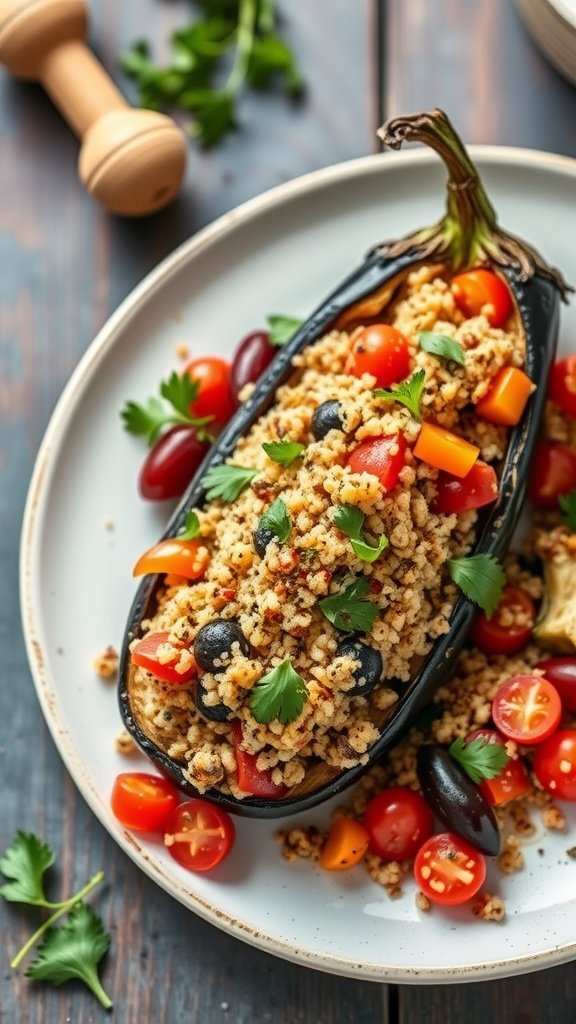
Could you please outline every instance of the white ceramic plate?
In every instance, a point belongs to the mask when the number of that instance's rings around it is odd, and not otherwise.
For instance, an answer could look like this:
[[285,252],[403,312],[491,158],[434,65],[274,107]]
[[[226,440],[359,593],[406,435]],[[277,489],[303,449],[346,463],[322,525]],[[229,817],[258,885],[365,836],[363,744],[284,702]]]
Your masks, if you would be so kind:
[[[370,157],[320,171],[276,189],[225,216],[180,248],[139,286],[104,327],[72,377],[53,416],[38,457],[25,514],[22,551],[22,606],[28,653],[42,709],[64,761],[89,805],[136,865],[188,907],[240,939],[299,963],[358,978],[418,982],[450,982],[523,972],[576,957],[576,868],[566,854],[576,835],[537,836],[526,850],[527,870],[507,879],[491,868],[488,888],[505,892],[508,916],[501,926],[476,922],[467,909],[421,915],[416,909],[412,882],[401,900],[393,901],[358,868],[343,876],[323,873],[305,862],[285,864],[273,840],[274,823],[238,821],[238,842],[229,860],[211,875],[194,875],[179,868],[159,844],[145,842],[123,830],[109,812],[108,797],[115,774],[127,767],[112,745],[120,723],[113,688],[92,676],[91,658],[109,643],[119,646],[134,587],[130,571],[137,555],[158,537],[168,510],[142,503],[136,494],[136,476],[143,457],[143,446],[122,431],[118,414],[124,400],[154,393],[161,378],[176,364],[175,345],[188,340],[194,353],[230,353],[244,333],[262,324],[268,311],[305,316],[362,257],[371,244],[433,221],[443,208],[444,174],[437,160],[423,150],[394,156]],[[530,239],[576,281],[576,161],[527,151],[483,148],[476,151],[487,185],[506,227]],[[562,332],[565,347],[576,344],[576,315],[572,308],[564,313]],[[299,819],[325,822],[329,811],[324,807]]]

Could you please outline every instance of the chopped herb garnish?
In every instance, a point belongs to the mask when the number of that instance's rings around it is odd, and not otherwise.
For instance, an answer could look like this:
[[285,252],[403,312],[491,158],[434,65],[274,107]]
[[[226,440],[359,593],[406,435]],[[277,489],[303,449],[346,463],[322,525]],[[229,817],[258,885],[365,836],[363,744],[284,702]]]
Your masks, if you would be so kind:
[[369,580],[363,576],[359,576],[341,593],[332,595],[321,600],[318,604],[325,617],[338,629],[349,632],[355,631],[366,632],[370,630],[378,611],[377,605],[364,599],[370,588]]
[[425,351],[432,354],[463,365],[465,361],[465,352],[461,344],[451,337],[433,332],[425,331],[419,333],[419,345]]
[[504,571],[499,561],[493,556],[486,554],[448,559],[447,566],[451,577],[467,598],[475,603],[490,617],[497,607],[505,581]]
[[567,494],[559,496],[558,503],[563,514],[562,518],[562,522],[571,532],[576,533],[576,488]]
[[267,455],[275,462],[281,465],[288,466],[300,457],[306,446],[305,445],[287,438],[274,442],[263,443],[262,446]]
[[365,517],[361,510],[354,506],[344,505],[336,508],[333,518],[334,525],[351,539],[351,545],[358,558],[369,563],[373,563],[388,546],[388,537],[383,533],[375,546],[366,541],[362,535],[362,529]]
[[183,527],[177,536],[181,540],[192,540],[198,535],[200,528],[200,522],[198,516],[193,510],[189,510],[185,515],[184,523]]
[[211,500],[218,498],[226,502],[234,502],[249,485],[253,478],[258,474],[259,470],[231,464],[223,464],[211,467],[206,473],[203,479],[203,483],[207,499]]
[[510,759],[504,746],[497,743],[490,742],[489,738],[480,736],[468,742],[459,737],[449,746],[449,753],[462,767],[473,782],[477,784],[486,779],[492,779],[499,775]]
[[125,428],[128,432],[138,436],[144,436],[150,445],[154,443],[163,429],[168,426],[183,425],[195,428],[199,440],[213,441],[212,437],[204,428],[213,420],[214,416],[196,417],[189,412],[192,403],[198,398],[200,383],[185,373],[180,376],[175,370],[170,377],[161,383],[159,389],[161,397],[169,403],[169,409],[158,397],[151,397],[143,405],[130,401],[126,403],[121,412]]
[[259,523],[259,527],[272,532],[282,544],[288,539],[291,531],[291,523],[285,503],[281,497],[277,497],[274,501],[263,514],[260,518]]
[[372,392],[375,396],[398,402],[405,406],[416,420],[421,420],[421,411],[420,407],[425,380],[425,373],[424,369],[419,369],[414,372],[410,378],[398,384],[392,385],[391,389],[376,389]]
[[279,315],[268,315],[267,320],[270,344],[275,347],[282,347],[290,341],[303,322],[301,319]]
[[292,665],[290,659],[285,659],[282,663],[260,679],[253,689],[250,701],[250,711],[256,721],[266,724],[276,719],[282,724],[287,724],[295,720],[301,712],[308,693],[305,681],[295,670]]

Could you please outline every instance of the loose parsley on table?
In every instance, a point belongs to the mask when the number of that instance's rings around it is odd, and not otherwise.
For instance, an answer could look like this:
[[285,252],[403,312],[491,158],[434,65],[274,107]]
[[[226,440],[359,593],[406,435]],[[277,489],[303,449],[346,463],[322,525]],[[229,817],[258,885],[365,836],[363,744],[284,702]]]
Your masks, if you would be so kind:
[[210,467],[206,473],[202,482],[205,490],[206,498],[210,500],[218,498],[226,502],[234,502],[258,473],[257,469],[230,464],[222,464],[222,465]]
[[292,665],[290,659],[285,659],[282,663],[260,679],[253,689],[250,701],[250,710],[255,720],[266,725],[276,718],[281,724],[288,724],[296,719],[301,712],[308,693],[305,681],[295,670]]
[[306,447],[304,444],[291,440],[288,438],[284,438],[275,442],[262,443],[262,447],[268,456],[268,457],[278,464],[288,466],[301,456]]
[[426,376],[424,368],[414,371],[410,378],[400,383],[394,385],[389,389],[378,388],[373,391],[374,396],[398,402],[405,406],[416,420],[420,421],[421,417],[421,402]]
[[349,505],[336,507],[333,517],[334,525],[351,539],[351,545],[358,558],[369,563],[374,562],[388,546],[389,542],[387,537],[384,533],[379,537],[376,545],[371,544],[364,540],[362,533],[362,529],[365,516],[357,507]]
[[486,554],[475,555],[448,559],[447,566],[451,577],[467,598],[478,605],[488,616],[492,615],[498,604],[505,581],[505,573],[499,561],[493,556]]
[[161,398],[169,403],[169,409],[158,397],[151,397],[142,405],[131,401],[127,401],[121,412],[125,429],[132,434],[145,437],[149,445],[153,444],[166,426],[181,425],[195,428],[199,440],[213,441],[212,435],[204,428],[213,420],[214,416],[196,417],[190,413],[190,406],[198,398],[200,383],[185,373],[180,376],[175,370],[169,378],[161,382],[159,389]]
[[510,759],[504,746],[496,743],[491,743],[487,737],[480,736],[468,742],[460,737],[453,741],[449,749],[449,753],[462,767],[473,782],[477,784],[482,781],[492,779],[499,775]]
[[366,632],[370,630],[378,611],[377,605],[364,599],[370,588],[369,580],[364,576],[359,576],[342,592],[322,599],[318,603],[319,607],[327,619],[338,629],[348,632]]

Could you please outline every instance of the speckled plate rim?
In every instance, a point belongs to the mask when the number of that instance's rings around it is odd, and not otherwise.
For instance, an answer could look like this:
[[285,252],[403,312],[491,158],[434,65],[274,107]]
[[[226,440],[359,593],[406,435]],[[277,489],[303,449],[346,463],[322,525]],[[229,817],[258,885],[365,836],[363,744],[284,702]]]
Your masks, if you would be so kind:
[[[220,929],[260,949],[303,966],[357,979],[420,984],[478,981],[530,972],[576,959],[576,941],[526,955],[461,967],[387,968],[380,963],[355,961],[286,944],[219,910],[163,870],[162,865],[142,847],[134,835],[118,826],[75,748],[74,738],[58,712],[55,684],[44,657],[40,640],[39,601],[34,589],[34,553],[41,529],[43,507],[78,390],[90,379],[109,350],[121,339],[124,328],[137,313],[142,302],[151,299],[187,264],[238,225],[246,224],[262,213],[277,209],[310,191],[319,192],[347,179],[386,173],[386,167],[432,163],[438,158],[420,149],[403,153],[366,156],[318,170],[278,186],[226,213],[178,247],[138,284],[103,326],[70,377],[52,415],[38,453],[30,483],[23,518],[20,555],[20,595],[23,629],[29,662],[40,705],[54,741],[68,771],[92,811],[133,862],[174,898]],[[576,179],[576,159],[528,149],[494,146],[469,147],[476,160],[543,170]]]

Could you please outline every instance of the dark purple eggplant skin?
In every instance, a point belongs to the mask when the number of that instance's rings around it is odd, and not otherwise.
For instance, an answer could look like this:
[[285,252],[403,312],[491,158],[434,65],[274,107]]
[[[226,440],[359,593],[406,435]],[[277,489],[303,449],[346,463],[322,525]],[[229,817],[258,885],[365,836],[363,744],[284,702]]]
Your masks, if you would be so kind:
[[[524,282],[517,270],[498,268],[506,277],[522,320],[526,341],[525,372],[538,385],[518,426],[513,429],[501,476],[499,498],[479,520],[479,533],[473,554],[487,553],[499,558],[506,552],[521,509],[545,401],[548,376],[555,354],[559,323],[560,290],[549,278],[537,273]],[[256,385],[252,395],[235,414],[199,468],[161,538],[174,537],[182,527],[187,509],[204,505],[203,477],[208,469],[225,461],[233,452],[237,442],[273,402],[276,389],[292,375],[292,358],[330,329],[341,313],[378,289],[395,276],[425,262],[415,251],[393,258],[380,255],[377,249],[320,305],[279,352]],[[454,607],[448,632],[437,640],[417,676],[407,685],[371,751],[368,764],[344,770],[335,778],[305,796],[272,801],[251,796],[239,801],[212,788],[205,796],[230,812],[252,817],[273,818],[301,812],[345,790],[399,741],[439,686],[446,682],[465,641],[476,607],[462,596]],[[141,622],[153,613],[155,595],[162,578],[148,575],[139,586],[127,620],[121,657],[118,694],[120,711],[125,726],[145,754],[190,797],[199,794],[182,775],[183,765],[165,755],[139,727],[131,711],[127,682],[129,666],[129,645],[140,633]]]
[[501,841],[499,829],[492,809],[477,786],[445,748],[435,745],[427,744],[420,747],[417,754],[417,772],[422,792],[432,811],[448,830],[456,833],[484,854],[496,857],[500,851]]

